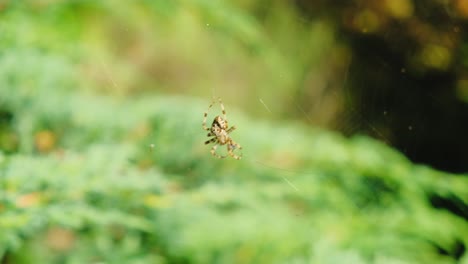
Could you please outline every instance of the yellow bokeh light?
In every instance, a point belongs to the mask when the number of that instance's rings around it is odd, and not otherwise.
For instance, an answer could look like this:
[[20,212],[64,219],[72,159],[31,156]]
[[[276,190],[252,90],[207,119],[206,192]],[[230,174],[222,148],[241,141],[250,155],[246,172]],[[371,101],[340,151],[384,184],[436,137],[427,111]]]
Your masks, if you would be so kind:
[[414,9],[413,4],[411,0],[386,0],[385,2],[385,6],[387,10],[388,13],[395,18],[400,19],[405,19],[411,17],[413,14]]
[[354,23],[357,28],[363,32],[368,32],[370,33],[378,31],[380,27],[380,20],[376,13],[370,9],[366,9],[359,13],[357,15],[354,20]]
[[427,44],[423,49],[420,56],[423,64],[428,67],[440,70],[446,70],[449,66],[452,60],[451,54],[448,48],[440,45],[434,44]]

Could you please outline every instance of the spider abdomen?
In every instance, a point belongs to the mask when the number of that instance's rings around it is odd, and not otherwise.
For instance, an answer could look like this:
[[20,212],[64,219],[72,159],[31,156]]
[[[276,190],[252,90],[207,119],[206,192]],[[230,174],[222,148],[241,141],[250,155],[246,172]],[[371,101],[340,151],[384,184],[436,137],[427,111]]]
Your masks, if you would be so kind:
[[223,130],[226,130],[228,126],[228,124],[227,120],[226,120],[219,116],[216,116],[213,121],[212,126],[213,127],[217,126],[218,127]]

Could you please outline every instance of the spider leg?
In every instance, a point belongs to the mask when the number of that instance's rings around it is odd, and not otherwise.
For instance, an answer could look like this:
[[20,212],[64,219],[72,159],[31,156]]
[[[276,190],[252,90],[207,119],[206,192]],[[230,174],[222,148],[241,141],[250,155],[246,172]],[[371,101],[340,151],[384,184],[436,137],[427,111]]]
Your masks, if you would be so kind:
[[234,142],[235,141],[232,141],[227,144],[228,154],[235,159],[240,160],[242,157],[242,153],[239,155],[234,154],[233,151],[233,150],[237,149],[241,150],[242,148],[239,144]]
[[217,141],[217,138],[215,137],[205,142],[204,144],[207,144],[212,143]]
[[228,134],[235,130],[236,128],[237,127],[233,126],[231,127],[226,131]]
[[209,132],[207,135],[208,137],[215,136],[212,132]]
[[204,112],[204,117],[202,125],[203,129],[207,131],[211,131],[209,130],[211,129],[206,127],[206,123],[208,112],[215,103],[215,102],[214,98],[213,100],[209,106],[206,112]]
[[215,157],[220,159],[228,157],[226,156],[222,156],[216,153],[216,150],[219,145],[217,144],[213,146],[211,150],[211,154]]
[[223,102],[222,103],[221,97],[218,97],[218,101],[220,105],[222,112],[224,120],[227,120],[226,113]]

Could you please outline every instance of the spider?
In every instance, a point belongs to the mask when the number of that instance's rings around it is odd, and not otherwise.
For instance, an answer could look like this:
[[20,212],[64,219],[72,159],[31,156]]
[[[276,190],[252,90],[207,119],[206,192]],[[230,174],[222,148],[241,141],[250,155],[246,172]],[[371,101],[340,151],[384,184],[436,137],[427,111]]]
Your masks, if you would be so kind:
[[241,159],[242,155],[237,155],[232,152],[236,149],[242,149],[242,147],[237,143],[233,141],[229,134],[237,128],[234,126],[228,127],[228,122],[226,116],[226,112],[223,104],[221,98],[217,98],[221,108],[223,117],[219,116],[215,117],[210,128],[206,127],[206,123],[208,112],[216,102],[214,97],[212,102],[209,106],[207,111],[204,113],[204,117],[202,125],[203,129],[209,132],[207,135],[209,137],[214,136],[204,144],[215,143],[211,150],[212,155],[218,158],[225,158],[228,156],[222,156],[216,153],[216,149],[220,146],[227,145],[227,149],[228,155],[238,160]]

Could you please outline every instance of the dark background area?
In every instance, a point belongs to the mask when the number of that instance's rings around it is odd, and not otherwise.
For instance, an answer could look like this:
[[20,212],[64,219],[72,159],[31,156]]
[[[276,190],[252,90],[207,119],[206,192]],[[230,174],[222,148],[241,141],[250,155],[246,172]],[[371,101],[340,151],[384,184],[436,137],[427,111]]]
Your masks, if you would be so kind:
[[[468,130],[468,106],[466,102],[466,82],[468,75],[466,54],[467,50],[467,15],[468,3],[464,1],[393,1],[394,10],[389,12],[388,1],[294,1],[305,18],[311,20],[321,17],[331,18],[336,26],[338,38],[348,45],[353,54],[348,73],[349,81],[343,91],[350,95],[341,114],[340,123],[337,127],[347,134],[362,132],[389,143],[397,148],[415,162],[430,165],[438,169],[459,173],[468,171],[468,141],[466,137]],[[350,126],[354,127],[352,131],[346,130]]]

